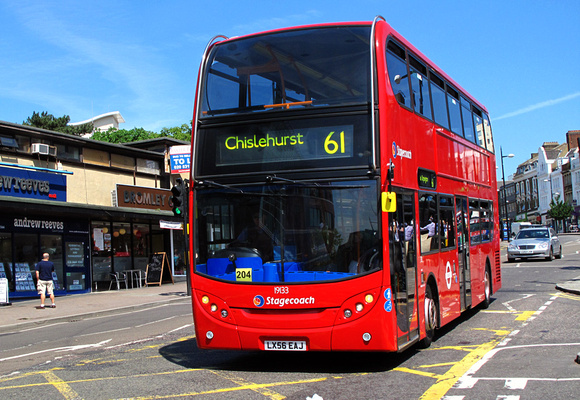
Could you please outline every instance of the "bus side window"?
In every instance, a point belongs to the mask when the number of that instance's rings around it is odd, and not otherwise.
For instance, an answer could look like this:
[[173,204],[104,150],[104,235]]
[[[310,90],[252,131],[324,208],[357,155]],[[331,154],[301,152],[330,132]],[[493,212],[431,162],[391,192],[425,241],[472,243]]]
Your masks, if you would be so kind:
[[475,144],[475,137],[473,123],[473,119],[471,109],[471,104],[466,98],[462,96],[461,98],[462,112],[463,125],[464,137]]
[[444,89],[445,85],[444,81],[432,72],[430,74],[431,92],[432,96],[433,106],[434,121],[445,128],[449,130],[449,123],[447,111],[446,96]]
[[400,104],[407,107],[411,108],[411,99],[409,82],[407,70],[407,65],[405,61],[405,50],[392,42],[388,42],[388,50],[386,55],[388,72],[391,85],[394,94]]
[[449,113],[451,129],[454,133],[461,135],[462,133],[462,125],[460,108],[458,92],[456,91],[447,84],[447,97]]
[[414,110],[428,119],[432,119],[431,104],[431,100],[429,90],[429,85],[427,75],[427,68],[412,56],[409,57],[412,95],[413,106]]
[[419,224],[421,253],[423,254],[438,250],[439,246],[437,204],[436,199],[437,195],[430,193],[425,193],[420,196],[419,201]]
[[485,140],[486,147],[488,151],[493,152],[494,152],[494,145],[491,128],[489,117],[488,115],[484,113],[483,116],[484,121],[483,121]]
[[483,124],[482,111],[475,107],[473,107],[473,118],[476,134],[476,143],[480,146],[484,148],[485,149]]
[[446,196],[440,196],[439,206],[439,229],[441,249],[455,247],[455,223],[453,203],[453,198]]

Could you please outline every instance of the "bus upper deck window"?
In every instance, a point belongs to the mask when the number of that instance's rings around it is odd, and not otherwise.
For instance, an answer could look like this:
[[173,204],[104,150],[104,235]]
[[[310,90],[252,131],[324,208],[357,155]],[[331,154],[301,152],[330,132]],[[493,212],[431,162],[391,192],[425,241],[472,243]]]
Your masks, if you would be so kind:
[[411,108],[411,99],[409,82],[407,69],[407,65],[405,61],[405,50],[393,42],[392,41],[388,43],[387,60],[387,67],[392,90],[398,102],[402,105]]

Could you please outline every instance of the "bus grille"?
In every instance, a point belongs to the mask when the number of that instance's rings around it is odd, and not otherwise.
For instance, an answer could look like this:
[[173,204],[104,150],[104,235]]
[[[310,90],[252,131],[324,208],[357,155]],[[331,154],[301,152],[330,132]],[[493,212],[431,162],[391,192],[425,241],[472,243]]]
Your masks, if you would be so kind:
[[495,276],[494,278],[495,282],[500,282],[501,280],[501,267],[500,269],[501,264],[501,260],[500,251],[496,251],[495,254],[495,266],[496,264],[495,272]]

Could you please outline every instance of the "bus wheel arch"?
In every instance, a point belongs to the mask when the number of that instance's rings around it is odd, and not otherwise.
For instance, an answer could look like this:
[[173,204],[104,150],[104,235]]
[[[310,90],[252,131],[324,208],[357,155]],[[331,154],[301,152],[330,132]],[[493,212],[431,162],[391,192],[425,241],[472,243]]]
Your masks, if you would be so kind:
[[435,333],[435,329],[439,327],[439,297],[435,278],[431,275],[427,281],[425,289],[423,306],[424,304],[424,312],[423,317],[426,336],[420,341],[420,347],[425,348],[429,347],[433,340]]

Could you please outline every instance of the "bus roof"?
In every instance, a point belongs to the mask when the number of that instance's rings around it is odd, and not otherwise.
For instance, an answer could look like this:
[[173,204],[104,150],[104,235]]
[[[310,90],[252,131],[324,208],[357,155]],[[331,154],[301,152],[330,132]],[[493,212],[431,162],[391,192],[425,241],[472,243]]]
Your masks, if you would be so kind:
[[[383,20],[377,20],[377,29],[383,29],[385,37],[390,36],[394,37],[397,41],[404,45],[412,53],[423,61],[429,68],[433,70],[439,75],[446,80],[454,87],[466,96],[485,112],[488,113],[487,108],[476,99],[467,91],[440,68],[430,59],[426,56],[408,41],[397,31],[389,24]],[[233,37],[212,43],[212,46],[251,37],[295,30],[300,30],[318,28],[323,28],[345,26],[372,26],[373,21],[363,21],[359,22],[343,22],[302,25],[298,26],[281,28],[238,36]]]

